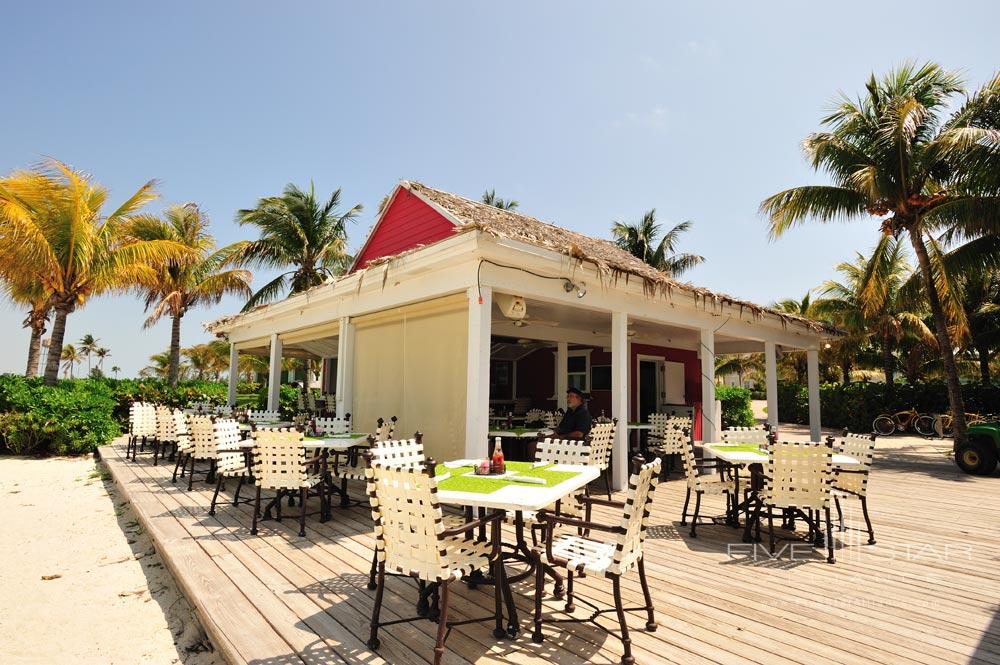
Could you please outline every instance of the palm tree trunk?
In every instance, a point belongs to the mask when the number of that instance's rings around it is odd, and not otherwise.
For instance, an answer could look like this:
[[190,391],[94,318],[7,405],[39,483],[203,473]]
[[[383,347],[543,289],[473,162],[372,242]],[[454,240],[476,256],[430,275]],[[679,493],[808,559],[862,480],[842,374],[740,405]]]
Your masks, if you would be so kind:
[[71,307],[61,303],[55,307],[55,315],[49,349],[44,376],[44,384],[49,385],[57,384],[65,333],[66,320]]
[[178,313],[172,316],[172,322],[170,348],[168,372],[168,383],[173,388],[177,387],[179,373],[180,353],[180,335],[182,314]]
[[890,392],[894,390],[894,359],[890,342],[890,335],[884,334],[882,341],[882,353],[883,369],[887,388]]
[[851,383],[850,374],[852,368],[852,364],[849,360],[845,360],[841,362],[842,380],[842,384],[847,385]]
[[967,426],[964,409],[964,402],[954,355],[954,351],[948,328],[947,320],[934,281],[930,260],[919,229],[915,224],[909,228],[910,240],[917,256],[934,321],[936,337],[941,354],[953,419],[954,442],[956,446],[967,442]]
[[990,353],[988,345],[984,344],[977,344],[976,348],[979,361],[982,385],[990,385],[991,381],[990,360]]
[[40,308],[34,307],[30,312],[27,318],[26,322],[31,331],[25,377],[33,377],[37,376],[40,357],[41,339],[45,332],[45,327],[48,316],[48,310],[46,307],[43,312]]

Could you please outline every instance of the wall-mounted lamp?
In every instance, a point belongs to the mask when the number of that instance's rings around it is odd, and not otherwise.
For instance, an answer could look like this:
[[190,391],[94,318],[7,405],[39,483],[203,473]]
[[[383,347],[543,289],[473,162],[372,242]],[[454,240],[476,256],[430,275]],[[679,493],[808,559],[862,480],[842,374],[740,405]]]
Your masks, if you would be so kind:
[[824,348],[826,349],[830,349],[831,348],[831,344],[828,342],[824,344]]
[[577,297],[582,298],[586,295],[587,291],[585,284],[578,285],[567,279],[564,282],[563,289],[568,293],[577,290]]

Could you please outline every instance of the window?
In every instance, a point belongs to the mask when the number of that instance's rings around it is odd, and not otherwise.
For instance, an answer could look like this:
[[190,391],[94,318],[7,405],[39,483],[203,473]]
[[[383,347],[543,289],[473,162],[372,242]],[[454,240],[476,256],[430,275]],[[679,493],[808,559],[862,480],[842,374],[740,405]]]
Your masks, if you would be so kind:
[[[580,350],[572,350],[568,351],[567,360],[567,388],[572,387],[576,388],[584,393],[589,392],[590,380],[589,382],[590,368],[590,355],[593,349],[584,349]],[[554,386],[558,386],[558,363],[554,363],[555,377]],[[552,400],[558,399],[559,395],[553,395]]]
[[490,360],[490,390],[489,392],[491,400],[508,400],[513,398],[513,362],[506,360]]
[[593,365],[591,368],[591,391],[606,390],[611,390],[612,384],[612,374],[611,365]]

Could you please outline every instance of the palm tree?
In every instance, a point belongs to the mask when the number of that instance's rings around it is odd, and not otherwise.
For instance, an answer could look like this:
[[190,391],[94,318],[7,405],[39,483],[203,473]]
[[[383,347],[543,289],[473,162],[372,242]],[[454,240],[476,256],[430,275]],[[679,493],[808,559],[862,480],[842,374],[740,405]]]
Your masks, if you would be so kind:
[[[140,376],[153,377],[164,379],[168,377],[170,369],[170,350],[154,354],[152,354],[149,358],[151,364],[140,370]],[[187,368],[182,368],[181,373],[185,372]]]
[[111,370],[115,377],[117,379],[120,372],[121,372],[121,368],[119,366],[115,365],[116,366],[112,366]]
[[88,377],[92,373],[91,356],[98,349],[98,339],[91,334],[85,334],[81,339],[79,343],[80,344],[79,351],[86,357],[88,364]]
[[188,360],[191,368],[197,373],[197,379],[204,380],[206,372],[211,371],[213,366],[213,351],[209,344],[198,344],[184,349],[183,353]]
[[739,353],[737,354],[721,354],[716,357],[715,375],[720,377],[730,374],[737,374],[740,387],[744,387],[744,376],[749,375],[756,376],[764,371],[764,360],[761,353]]
[[35,172],[17,173],[0,181],[0,261],[7,261],[6,272],[33,277],[49,292],[51,305],[55,313],[45,371],[45,382],[51,386],[57,381],[67,316],[92,297],[108,292],[123,292],[150,275],[152,264],[181,256],[186,248],[169,241],[140,241],[126,234],[131,216],[156,196],[153,181],[146,183],[110,214],[102,214],[108,191],[92,181],[90,177],[52,159]]
[[103,364],[106,358],[110,357],[111,353],[110,349],[103,347],[99,347],[94,351],[95,355],[98,359],[97,370],[103,372]]
[[504,210],[515,210],[519,205],[519,201],[512,199],[505,199],[501,198],[496,195],[495,189],[490,189],[485,191],[480,200],[485,204]]
[[703,256],[687,253],[678,253],[677,249],[680,236],[691,228],[692,222],[686,221],[676,225],[660,238],[661,226],[656,220],[656,209],[650,209],[637,223],[631,224],[621,221],[615,221],[611,230],[615,243],[621,248],[655,268],[664,272],[672,277],[676,277],[704,261]]
[[249,296],[251,273],[242,269],[225,269],[233,260],[242,245],[236,244],[217,249],[213,237],[207,233],[208,219],[194,203],[169,207],[161,218],[153,216],[137,216],[129,227],[132,235],[145,241],[168,241],[186,247],[188,251],[179,259],[170,260],[159,266],[151,278],[140,283],[137,288],[144,294],[146,311],[153,310],[143,324],[147,329],[165,316],[171,317],[170,361],[167,379],[172,387],[177,385],[181,349],[180,338],[182,317],[192,308],[200,305],[217,304],[227,294]]
[[340,209],[341,190],[337,189],[324,204],[317,199],[311,183],[308,193],[289,183],[281,196],[261,198],[254,209],[241,210],[236,214],[239,225],[253,225],[260,230],[261,236],[258,240],[240,243],[238,259],[243,265],[282,270],[294,268],[282,273],[251,296],[245,306],[244,311],[275,299],[288,288],[293,295],[320,284],[329,277],[342,274],[349,266],[353,258],[347,253],[347,239],[346,226],[359,215],[363,208],[359,203],[341,214]]
[[[813,310],[813,303],[811,291],[807,291],[805,295],[799,300],[791,299],[785,299],[771,304],[771,308],[793,315],[813,319],[818,318]],[[779,359],[779,364],[784,365],[792,374],[796,383],[801,385],[806,382],[808,369],[806,353],[801,351],[784,352]]]
[[71,344],[66,344],[61,350],[60,358],[63,362],[64,377],[74,378],[74,368],[77,363],[82,362],[83,357],[80,352]]
[[11,301],[18,305],[28,307],[28,312],[22,325],[30,330],[29,346],[25,376],[30,377],[37,376],[40,355],[42,346],[41,342],[46,330],[50,312],[49,295],[39,283],[32,279],[24,280],[17,276],[12,275],[2,277],[2,287]]
[[880,350],[886,386],[891,390],[894,385],[894,375],[897,362],[894,351],[904,337],[913,337],[927,344],[935,345],[935,338],[923,320],[923,301],[907,297],[903,288],[911,273],[903,243],[892,236],[883,235],[868,258],[858,251],[854,262],[843,262],[835,268],[844,276],[844,281],[829,280],[820,288],[824,297],[813,303],[813,313],[833,320],[849,331],[849,337],[866,337],[877,344]]
[[[803,186],[782,191],[762,201],[761,211],[770,218],[772,238],[809,219],[824,222],[840,220],[877,219],[884,234],[907,235],[916,255],[934,323],[934,330],[941,356],[954,423],[956,446],[967,440],[964,404],[954,354],[955,344],[948,326],[948,318],[927,246],[936,232],[949,231],[955,239],[971,239],[998,232],[1000,225],[1000,73],[994,77],[950,115],[946,115],[955,97],[964,93],[961,78],[931,62],[918,67],[908,62],[879,80],[872,74],[866,86],[866,93],[856,101],[845,97],[822,122],[829,130],[809,135],[803,146],[814,169],[827,171],[833,182],[829,185]],[[983,263],[997,257],[979,257]]]

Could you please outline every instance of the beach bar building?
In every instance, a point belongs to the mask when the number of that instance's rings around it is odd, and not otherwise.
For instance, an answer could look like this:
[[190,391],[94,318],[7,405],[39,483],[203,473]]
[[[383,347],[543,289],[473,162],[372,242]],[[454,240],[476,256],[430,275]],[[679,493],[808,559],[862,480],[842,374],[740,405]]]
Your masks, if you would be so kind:
[[414,182],[402,181],[390,194],[348,274],[303,293],[208,324],[209,330],[231,341],[230,403],[235,403],[238,354],[264,355],[270,362],[269,408],[277,408],[282,357],[312,358],[322,363],[324,389],[335,395],[337,415],[350,413],[357,429],[371,428],[379,417],[397,416],[397,433],[423,432],[427,453],[439,460],[483,457],[487,454],[490,409],[520,403],[547,410],[565,406],[565,389],[572,384],[591,394],[590,412],[619,419],[612,461],[613,483],[620,488],[627,482],[628,422],[642,421],[654,410],[687,408],[695,417],[695,439],[713,442],[720,422],[715,393],[715,358],[717,354],[760,352],[765,353],[768,420],[778,423],[776,358],[785,351],[806,351],[808,374],[809,423],[813,441],[820,436],[818,351],[838,331],[816,322],[671,279],[612,243]]

